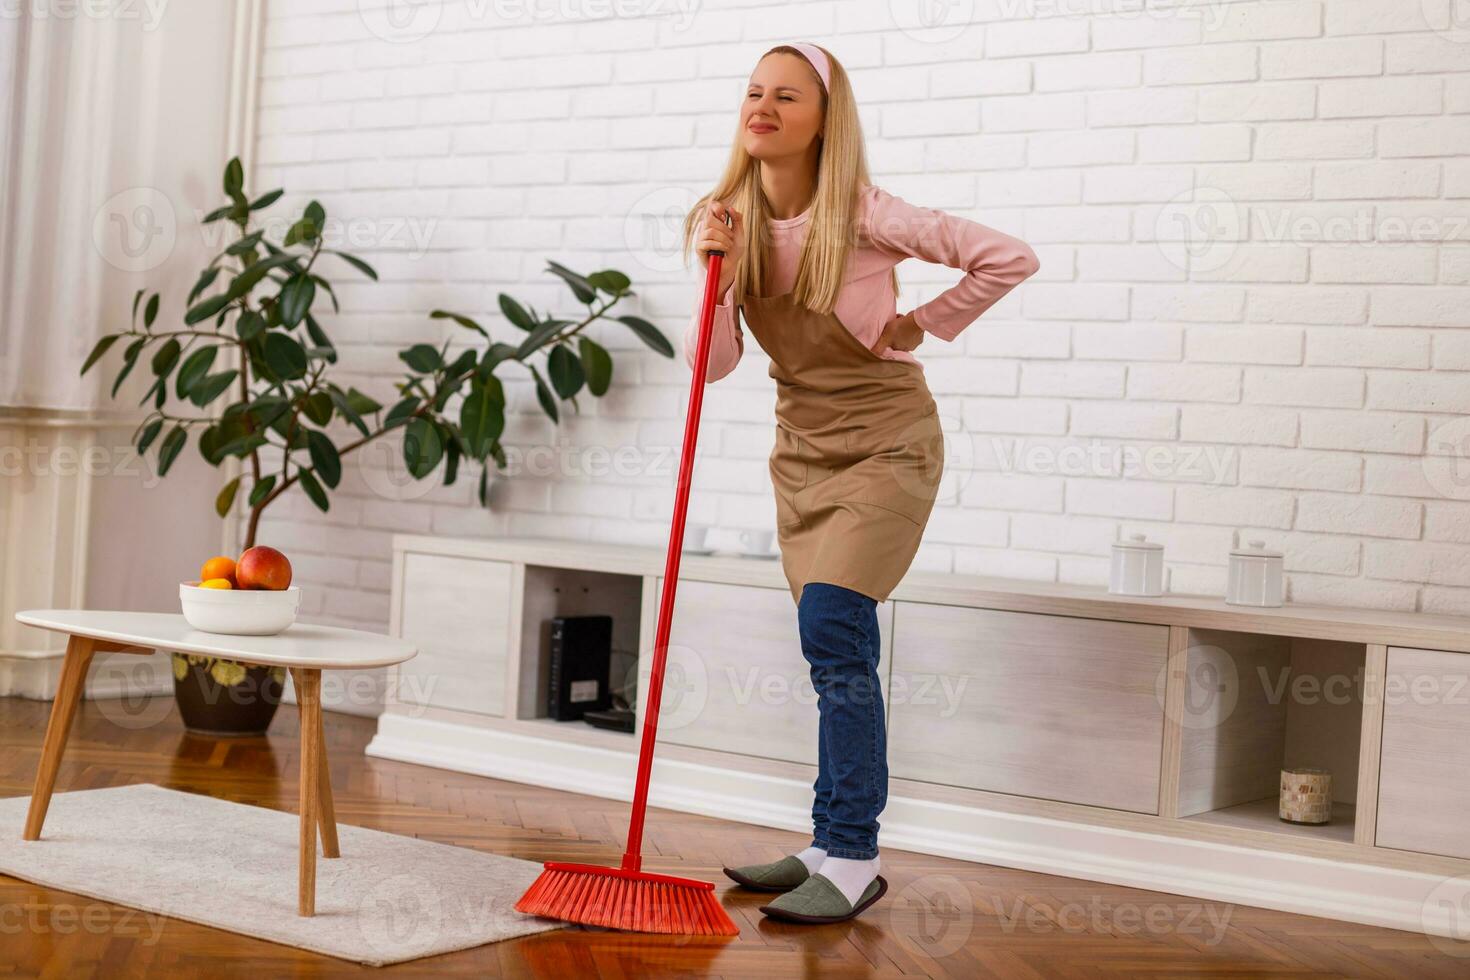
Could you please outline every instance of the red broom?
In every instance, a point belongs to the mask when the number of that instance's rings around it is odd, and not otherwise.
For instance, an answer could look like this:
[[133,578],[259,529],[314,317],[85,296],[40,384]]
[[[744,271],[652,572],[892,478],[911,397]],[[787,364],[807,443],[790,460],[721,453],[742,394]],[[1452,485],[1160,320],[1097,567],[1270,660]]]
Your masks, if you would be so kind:
[[740,932],[718,901],[711,882],[641,872],[641,846],[685,522],[723,253],[711,250],[709,256],[698,339],[667,556],[627,846],[619,868],[547,861],[541,874],[514,907],[520,912],[582,924],[651,933],[732,936]]

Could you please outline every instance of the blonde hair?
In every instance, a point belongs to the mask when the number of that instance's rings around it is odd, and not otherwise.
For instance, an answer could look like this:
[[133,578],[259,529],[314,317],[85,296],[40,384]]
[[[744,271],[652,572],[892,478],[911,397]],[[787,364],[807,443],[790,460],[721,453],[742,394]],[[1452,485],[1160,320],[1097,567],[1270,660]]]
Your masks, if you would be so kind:
[[[844,67],[824,48],[830,63],[830,89],[823,93],[823,135],[818,155],[814,196],[793,290],[793,301],[816,312],[831,313],[842,284],[848,256],[853,241],[859,193],[869,182],[863,137],[855,99]],[[744,254],[733,279],[733,304],[738,306],[746,295],[760,295],[769,265],[767,223],[771,217],[761,185],[761,162],[745,151],[738,124],[725,171],[713,189],[699,200],[684,221],[684,252],[688,262],[695,237],[710,202],[717,199],[735,208],[744,218]],[[797,56],[810,66],[797,48],[779,44],[763,54],[785,53]],[[898,287],[896,269],[889,274],[895,295]],[[812,67],[811,74],[821,90],[819,75]]]

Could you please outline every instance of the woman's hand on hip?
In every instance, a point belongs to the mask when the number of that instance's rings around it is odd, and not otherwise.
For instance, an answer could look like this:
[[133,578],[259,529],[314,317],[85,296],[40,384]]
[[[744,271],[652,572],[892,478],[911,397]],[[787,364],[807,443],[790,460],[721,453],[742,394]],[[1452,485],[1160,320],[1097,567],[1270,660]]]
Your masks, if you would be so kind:
[[917,323],[912,312],[895,317],[886,324],[876,344],[870,349],[876,354],[882,355],[887,349],[912,351],[922,343],[925,337],[925,332]]
[[[733,281],[737,267],[745,251],[743,216],[736,210],[717,200],[711,200],[707,205],[697,235],[696,247],[702,266],[707,269],[710,251],[724,251],[717,297],[722,297]],[[728,211],[734,227],[727,226],[723,218]]]

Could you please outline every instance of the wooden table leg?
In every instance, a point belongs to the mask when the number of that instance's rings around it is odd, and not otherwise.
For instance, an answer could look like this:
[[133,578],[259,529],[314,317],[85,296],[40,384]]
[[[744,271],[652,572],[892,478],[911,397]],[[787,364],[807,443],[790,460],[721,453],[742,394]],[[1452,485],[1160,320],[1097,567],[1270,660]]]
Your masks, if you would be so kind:
[[59,685],[53,704],[44,738],[41,758],[23,832],[23,840],[34,841],[39,839],[67,738],[83,688],[88,668],[95,650],[95,641],[88,637],[70,636],[63,662]]
[[318,814],[323,853],[324,857],[332,859],[340,857],[329,765],[324,736],[324,724],[321,711],[317,710],[316,734],[318,745],[318,759],[320,775],[319,800]]
[[298,890],[298,915],[314,917],[315,907],[316,850],[318,826],[318,806],[321,783],[320,698],[320,669],[293,668],[292,672],[299,709],[301,757],[299,783],[300,796]]

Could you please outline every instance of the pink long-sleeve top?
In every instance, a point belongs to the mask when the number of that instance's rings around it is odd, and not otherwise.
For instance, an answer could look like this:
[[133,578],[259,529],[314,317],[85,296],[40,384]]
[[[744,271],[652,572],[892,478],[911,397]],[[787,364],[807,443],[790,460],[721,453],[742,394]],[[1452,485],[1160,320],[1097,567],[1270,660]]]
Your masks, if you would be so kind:
[[[1032,249],[1021,240],[984,225],[937,209],[914,206],[870,183],[859,195],[859,233],[849,258],[848,277],[839,292],[833,313],[866,347],[873,348],[884,328],[897,314],[897,304],[888,272],[909,256],[965,271],[963,280],[912,311],[917,325],[928,333],[949,342],[1023,280],[1035,273],[1040,265]],[[769,220],[773,269],[772,295],[780,295],[794,288],[800,254],[811,212],[811,208],[794,218]],[[713,382],[732,372],[743,354],[743,338],[737,319],[732,285],[716,305],[706,381]],[[686,363],[694,369],[701,312],[696,305],[683,339]],[[883,358],[919,363],[913,352],[888,348],[881,354]]]

